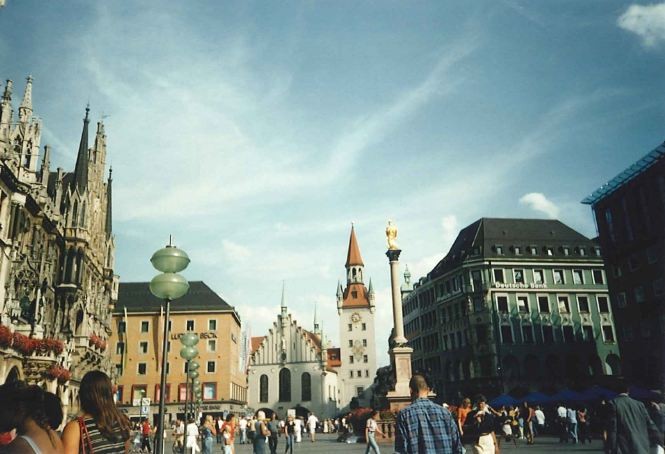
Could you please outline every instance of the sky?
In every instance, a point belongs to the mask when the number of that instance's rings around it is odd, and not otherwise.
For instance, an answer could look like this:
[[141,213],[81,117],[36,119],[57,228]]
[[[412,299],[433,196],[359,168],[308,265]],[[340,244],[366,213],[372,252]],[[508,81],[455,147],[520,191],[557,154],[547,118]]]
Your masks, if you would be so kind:
[[284,281],[286,306],[302,326],[311,330],[315,305],[325,333],[336,346],[339,340],[335,293],[338,280],[343,280],[350,227],[354,222],[365,266],[376,291],[377,354],[380,365],[388,363],[387,340],[392,321],[385,227],[389,218],[398,226],[402,269],[407,263],[415,281],[426,274],[446,253],[459,230],[481,217],[557,218],[589,237],[597,235],[590,209],[579,201],[665,140],[665,3],[638,3],[604,0],[534,2],[525,0],[449,1],[182,1],[45,2],[41,0],[8,0],[0,12],[0,78],[14,80],[14,104],[17,109],[27,75],[33,75],[33,108],[43,123],[42,145],[52,145],[51,165],[73,171],[86,103],[90,102],[92,123],[103,119],[108,139],[107,164],[113,166],[116,272],[124,282],[150,280],[156,273],[148,261],[154,251],[167,244],[170,233],[192,261],[184,277],[203,281],[237,309],[253,336],[265,334],[277,315]]

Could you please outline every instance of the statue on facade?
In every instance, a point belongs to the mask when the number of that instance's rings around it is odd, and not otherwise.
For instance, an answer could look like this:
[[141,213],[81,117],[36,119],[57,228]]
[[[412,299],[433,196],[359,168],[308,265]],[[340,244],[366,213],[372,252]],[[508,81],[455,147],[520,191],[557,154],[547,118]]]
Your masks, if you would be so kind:
[[397,225],[393,224],[391,220],[388,220],[388,225],[386,229],[386,234],[388,245],[388,250],[398,250],[399,248],[396,241],[397,236],[398,232]]

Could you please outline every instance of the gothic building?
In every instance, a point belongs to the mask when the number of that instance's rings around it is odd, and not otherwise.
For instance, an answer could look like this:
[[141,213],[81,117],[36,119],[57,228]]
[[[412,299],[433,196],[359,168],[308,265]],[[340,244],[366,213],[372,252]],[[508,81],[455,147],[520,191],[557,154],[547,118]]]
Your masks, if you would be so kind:
[[42,122],[32,113],[32,78],[28,76],[22,100],[16,115],[12,105],[12,80],[6,82],[0,105],[0,272],[0,383],[18,379],[40,384],[59,395],[65,406],[65,411],[74,412],[79,380],[89,369],[111,370],[105,345],[111,332],[111,310],[117,297],[117,277],[113,273],[115,245],[112,230],[111,195],[111,174],[105,179],[106,137],[103,123],[98,121],[93,144],[89,147],[89,109],[86,110],[74,172],[50,168],[50,149],[48,144],[40,151]]
[[371,389],[376,371],[376,355],[374,323],[375,299],[371,281],[368,289],[364,284],[364,266],[353,226],[349,241],[346,264],[347,284],[345,288],[338,282],[337,305],[339,317],[340,348],[332,348],[325,345],[322,332],[315,315],[313,332],[303,329],[289,314],[282,295],[281,311],[267,336],[251,338],[251,353],[248,370],[248,404],[255,409],[263,408],[277,410],[282,417],[289,408],[313,410],[319,416],[333,416],[339,411],[350,405],[352,399],[357,398],[359,405],[369,405],[371,398]]
[[280,313],[266,336],[251,338],[251,353],[248,370],[248,405],[255,409],[266,409],[270,413],[275,410],[282,419],[289,409],[295,409],[301,416],[310,411],[321,417],[332,417],[336,415],[338,400],[337,368],[339,364],[339,349],[328,348],[324,345],[322,333],[315,319],[314,331],[304,330],[292,317],[285,304],[283,291]]

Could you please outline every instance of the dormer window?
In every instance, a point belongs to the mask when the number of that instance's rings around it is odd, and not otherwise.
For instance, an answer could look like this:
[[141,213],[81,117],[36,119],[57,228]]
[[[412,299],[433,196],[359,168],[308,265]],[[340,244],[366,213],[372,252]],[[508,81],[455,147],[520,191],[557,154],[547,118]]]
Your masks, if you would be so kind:
[[495,247],[497,255],[503,255],[503,246],[497,245]]
[[547,255],[549,256],[553,256],[553,248],[551,247],[546,247],[545,250]]
[[521,255],[521,248],[517,246],[516,247],[515,245],[514,250],[515,255]]
[[586,255],[586,251],[585,248],[581,247],[579,249],[579,254],[580,256],[584,256]]
[[531,246],[529,247],[531,255],[537,255],[537,248],[535,246]]
[[562,249],[564,257],[565,256],[569,256],[570,254],[570,249],[567,247],[563,247]]
[[595,247],[594,250],[595,255],[599,257],[601,256],[601,249],[599,247]]

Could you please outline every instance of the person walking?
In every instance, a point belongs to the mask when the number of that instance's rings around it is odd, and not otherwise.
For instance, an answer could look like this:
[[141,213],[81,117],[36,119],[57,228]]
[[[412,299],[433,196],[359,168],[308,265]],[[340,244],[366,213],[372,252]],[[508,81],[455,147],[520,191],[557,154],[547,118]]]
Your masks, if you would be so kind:
[[395,451],[401,454],[463,454],[463,448],[457,426],[450,412],[428,399],[429,387],[424,376],[416,374],[409,380],[409,385],[412,403],[397,414],[396,423]]
[[371,448],[375,454],[380,454],[379,448],[375,438],[377,431],[380,435],[384,435],[378,428],[377,420],[379,419],[379,413],[376,409],[371,412],[370,418],[367,420],[365,432],[365,436],[367,443],[365,454],[369,454]]
[[467,397],[468,398],[464,398],[460,406],[457,410],[457,420],[460,436],[464,442],[465,438],[470,438],[469,436],[465,437],[464,432],[464,425],[466,424],[468,415],[472,410],[471,400]]
[[265,412],[260,409],[257,413],[257,417],[254,423],[254,436],[252,440],[253,444],[253,454],[265,454],[265,447],[267,443],[267,439],[270,434],[265,422],[266,419]]
[[[499,452],[499,444],[495,432],[496,422],[494,413],[487,404],[486,399],[482,394],[475,397],[475,410],[466,417],[471,421],[472,427],[471,431],[475,434],[476,439],[473,448],[475,454],[494,454]],[[508,417],[508,413],[504,411],[505,417]]]
[[5,383],[0,388],[0,432],[7,433],[15,430],[17,436],[1,447],[1,452],[21,454],[28,453],[59,454],[63,452],[63,444],[49,423],[49,419],[44,406],[45,392],[37,385],[27,386],[24,382]]
[[270,431],[270,435],[268,439],[268,443],[271,454],[277,454],[278,438],[280,435],[280,423],[275,412],[273,412],[271,419],[268,423],[268,430]]
[[581,408],[577,411],[578,431],[578,438],[579,442],[583,444],[587,441],[590,443],[592,442],[590,427],[589,414],[588,410],[584,407],[579,407]]
[[213,450],[213,443],[215,432],[216,432],[213,419],[211,415],[207,415],[202,426],[201,425],[200,431],[202,442],[202,454],[212,454]]
[[131,425],[128,419],[116,406],[113,399],[113,390],[110,378],[103,371],[90,371],[85,374],[81,380],[79,388],[79,402],[81,413],[78,417],[67,424],[63,431],[62,440],[65,454],[77,454],[81,452],[100,452],[112,454],[118,454],[126,452],[129,448]]
[[567,411],[566,407],[560,404],[557,409],[557,421],[559,432],[559,443],[568,442],[568,438],[569,434],[568,435],[567,420]]
[[533,427],[535,423],[535,412],[533,408],[529,406],[527,402],[524,402],[522,408],[521,415],[524,419],[524,430],[526,439],[528,444],[534,444],[534,434]]
[[319,421],[317,417],[312,413],[309,413],[309,415],[307,421],[307,426],[309,433],[311,442],[315,442],[316,431],[317,425]]
[[226,446],[230,446],[230,454],[235,454],[235,445],[236,419],[234,413],[228,413],[222,426],[223,433],[228,428],[228,440],[226,437],[223,442],[225,452],[226,450]]
[[184,445],[185,425],[183,420],[177,419],[175,425],[174,432],[173,430],[174,438],[174,446],[177,452],[180,453],[184,452]]
[[216,432],[216,443],[218,444],[222,444],[223,440],[222,433],[222,428],[224,421],[222,417],[218,416],[216,416],[214,421],[214,425]]
[[568,407],[566,411],[567,413],[568,437],[574,444],[578,443],[577,424],[577,416],[576,412],[572,407]]
[[293,446],[295,442],[295,424],[293,416],[289,415],[284,426],[285,443],[286,443],[284,454],[293,454]]
[[650,447],[663,446],[663,435],[649,416],[645,407],[642,403],[628,396],[628,390],[625,383],[619,383],[620,394],[609,403],[608,414],[608,425],[607,444],[608,452],[612,454],[626,454],[649,453]]
[[543,411],[540,406],[537,406],[535,411],[534,414],[535,415],[536,423],[534,429],[534,435],[537,435],[544,432],[545,426],[545,421],[546,421],[544,412]]
[[247,443],[247,428],[248,422],[246,418],[242,417],[239,422],[240,438],[240,444],[244,444]]
[[194,418],[190,418],[186,427],[186,447],[189,451],[190,454],[194,454],[201,450],[198,445],[199,430],[195,422]]

